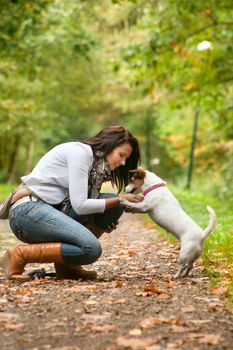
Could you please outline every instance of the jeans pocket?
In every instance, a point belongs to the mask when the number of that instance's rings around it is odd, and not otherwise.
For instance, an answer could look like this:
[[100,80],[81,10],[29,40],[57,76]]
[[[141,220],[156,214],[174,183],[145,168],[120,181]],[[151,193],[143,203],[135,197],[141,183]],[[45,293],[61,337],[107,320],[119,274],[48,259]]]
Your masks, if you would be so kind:
[[36,223],[42,222],[44,223],[47,219],[51,210],[54,210],[54,208],[50,205],[42,201],[39,201],[35,202],[29,202],[27,208],[25,208],[22,214],[27,218],[33,222]]

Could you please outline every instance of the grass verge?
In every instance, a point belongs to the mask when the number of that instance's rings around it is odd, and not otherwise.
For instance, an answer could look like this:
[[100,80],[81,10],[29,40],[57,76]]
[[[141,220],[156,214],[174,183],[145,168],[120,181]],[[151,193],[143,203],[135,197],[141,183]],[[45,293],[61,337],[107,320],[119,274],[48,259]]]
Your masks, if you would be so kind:
[[20,185],[16,184],[0,184],[0,203],[6,199],[13,189],[18,187]]

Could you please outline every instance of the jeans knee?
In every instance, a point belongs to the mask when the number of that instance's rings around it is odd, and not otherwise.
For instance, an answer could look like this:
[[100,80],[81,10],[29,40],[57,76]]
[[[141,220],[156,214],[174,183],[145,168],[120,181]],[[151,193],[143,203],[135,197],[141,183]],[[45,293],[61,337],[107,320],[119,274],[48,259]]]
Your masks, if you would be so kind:
[[93,263],[97,260],[98,260],[102,253],[102,247],[99,241],[97,239],[94,243],[87,247],[86,252],[88,259],[88,263]]

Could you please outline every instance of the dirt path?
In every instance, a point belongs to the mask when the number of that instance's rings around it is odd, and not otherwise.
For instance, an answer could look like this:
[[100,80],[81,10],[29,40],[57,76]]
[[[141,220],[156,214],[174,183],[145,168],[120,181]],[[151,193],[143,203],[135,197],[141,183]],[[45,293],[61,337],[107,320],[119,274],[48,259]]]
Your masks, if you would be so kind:
[[102,239],[104,250],[103,257],[91,267],[97,271],[99,278],[95,281],[57,281],[53,279],[40,280],[22,284],[6,282],[1,273],[0,278],[0,317],[1,349],[60,350],[112,350],[129,349],[156,350],[185,349],[189,350],[208,349],[215,350],[232,349],[233,333],[233,317],[216,294],[209,288],[208,279],[203,275],[201,266],[195,268],[190,277],[182,280],[174,281],[170,276],[175,272],[178,250],[166,242],[162,242],[157,239],[155,230],[144,225],[138,216],[125,213],[120,226],[112,235],[105,235]]

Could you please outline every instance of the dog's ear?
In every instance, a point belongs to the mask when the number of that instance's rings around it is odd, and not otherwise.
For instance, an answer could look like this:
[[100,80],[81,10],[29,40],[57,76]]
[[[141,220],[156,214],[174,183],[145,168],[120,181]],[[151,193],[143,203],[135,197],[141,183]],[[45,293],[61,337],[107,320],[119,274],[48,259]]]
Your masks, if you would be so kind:
[[146,174],[145,170],[142,168],[136,168],[138,169],[129,170],[129,172],[133,173],[132,179],[139,179],[143,180],[145,178]]

